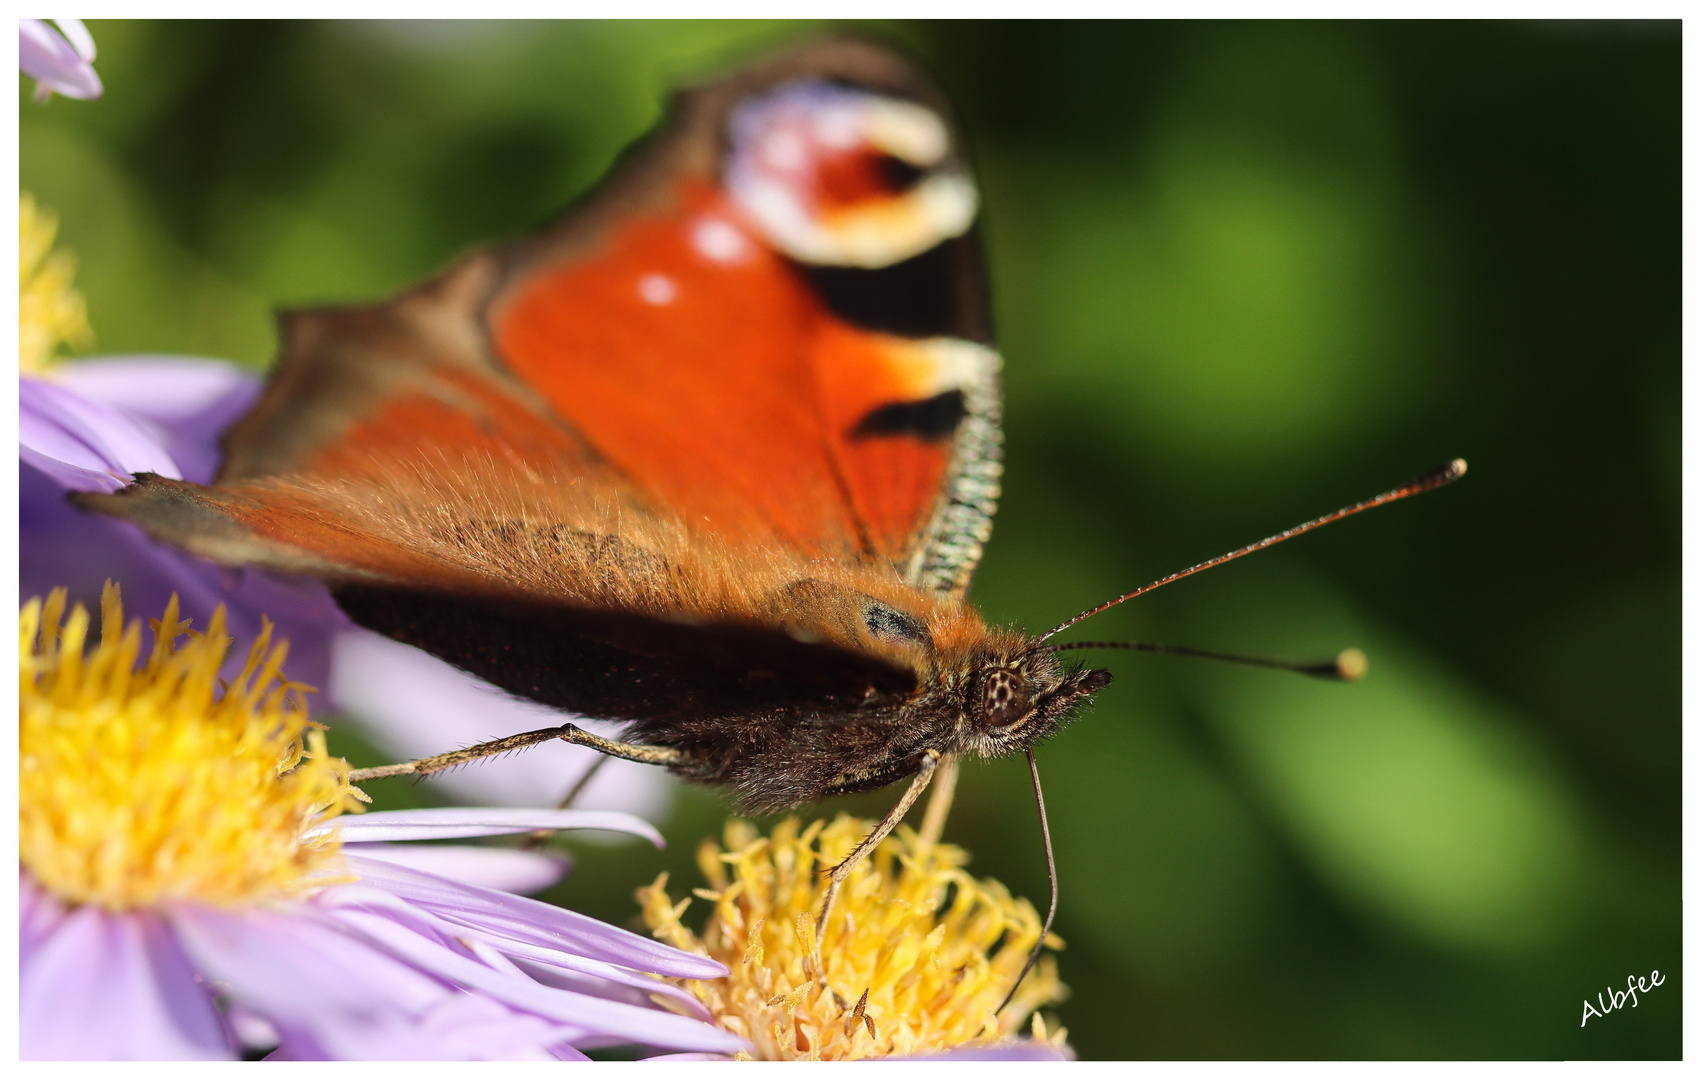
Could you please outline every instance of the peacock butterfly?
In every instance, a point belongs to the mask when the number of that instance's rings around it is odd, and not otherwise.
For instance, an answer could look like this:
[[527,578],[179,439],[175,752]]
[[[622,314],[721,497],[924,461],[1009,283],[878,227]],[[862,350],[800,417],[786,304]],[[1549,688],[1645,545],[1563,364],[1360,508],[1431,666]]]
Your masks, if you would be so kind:
[[[560,738],[730,789],[745,810],[773,810],[912,778],[897,807],[833,875],[831,888],[894,827],[937,772],[942,815],[957,757],[1028,753],[1112,678],[1065,662],[1046,640],[1090,611],[1042,636],[987,625],[964,598],[1000,496],[998,367],[976,230],[978,196],[945,100],[907,63],[878,46],[835,39],[679,94],[664,125],[634,149],[592,195],[533,237],[471,254],[436,278],[376,306],[295,311],[281,317],[282,354],[261,401],[225,436],[223,469],[210,487],[143,474],[118,494],[78,496],[81,505],[133,521],[158,538],[215,561],[319,576],[355,622],[429,651],[515,694],[578,714],[625,722],[624,742],[604,741],[569,724],[366,774],[433,772],[484,754]],[[1461,462],[1392,492],[1163,580],[1171,580],[1358,510],[1451,480]]]

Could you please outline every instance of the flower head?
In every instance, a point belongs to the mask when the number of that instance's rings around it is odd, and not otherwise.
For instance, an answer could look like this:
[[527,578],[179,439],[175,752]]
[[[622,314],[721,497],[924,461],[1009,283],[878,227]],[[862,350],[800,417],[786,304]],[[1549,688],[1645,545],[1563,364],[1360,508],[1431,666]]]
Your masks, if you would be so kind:
[[35,374],[45,370],[61,344],[85,345],[93,339],[83,298],[72,285],[76,262],[68,252],[53,250],[58,224],[53,212],[39,207],[31,193],[21,191],[19,225],[20,245],[19,370]]
[[221,614],[198,636],[168,606],[146,649],[139,623],[125,624],[116,587],[104,595],[99,642],[89,647],[90,617],[79,605],[67,614],[64,591],[27,603],[20,613],[20,1014],[23,1056],[30,1058],[228,1058],[242,1043],[296,1058],[579,1057],[581,1048],[623,1043],[685,1051],[728,1052],[743,1045],[686,993],[655,978],[717,978],[720,964],[489,886],[545,883],[560,872],[551,858],[485,848],[394,849],[388,842],[578,828],[618,829],[660,839],[639,820],[612,812],[452,809],[341,816],[362,798],[306,713],[302,686],[283,677],[286,648],[263,631],[228,686],[218,678],[230,645]]
[[359,806],[345,763],[327,756],[323,731],[307,719],[300,686],[281,677],[288,644],[271,645],[271,626],[264,626],[237,677],[221,690],[219,676],[230,642],[221,608],[204,634],[192,633],[173,602],[166,609],[145,659],[140,623],[124,626],[118,588],[109,584],[103,596],[101,642],[84,656],[90,619],[80,606],[64,621],[65,591],[26,604],[20,617],[20,860],[40,884],[64,899],[119,911],[181,898],[222,905],[300,894],[336,857],[335,835],[304,844],[302,836],[322,819]]
[[[751,1041],[757,1058],[822,1060],[913,1055],[1008,1046],[1034,1010],[1064,997],[1052,957],[1044,957],[1003,1013],[996,1013],[1041,932],[1042,922],[1028,901],[1013,899],[1001,884],[965,873],[966,853],[951,845],[925,843],[901,828],[850,874],[836,900],[819,953],[815,944],[815,925],[829,868],[848,854],[873,825],[842,814],[830,824],[819,821],[800,831],[798,820],[788,818],[763,838],[745,821],[728,822],[723,846],[705,840],[697,859],[710,888],[694,891],[714,906],[704,929],[696,934],[680,922],[691,898],[674,903],[666,891],[666,874],[638,893],[646,922],[658,938],[721,961],[732,971],[727,979],[684,983],[725,1029]],[[1035,1013],[1034,1039],[1061,1049],[1065,1032],[1050,1033]]]

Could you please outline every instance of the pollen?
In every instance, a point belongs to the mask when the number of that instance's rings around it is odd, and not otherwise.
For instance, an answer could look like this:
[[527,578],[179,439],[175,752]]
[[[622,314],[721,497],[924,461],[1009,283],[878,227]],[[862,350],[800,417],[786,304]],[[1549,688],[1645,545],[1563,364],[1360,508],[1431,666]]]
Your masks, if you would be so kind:
[[53,250],[58,221],[51,212],[38,207],[32,195],[24,191],[20,195],[19,239],[20,243],[19,360],[22,373],[39,374],[49,368],[61,344],[87,345],[93,337],[86,315],[83,296],[72,286],[75,264],[70,253]]
[[[797,819],[786,819],[764,838],[749,823],[734,819],[725,828],[723,844],[705,840],[696,859],[709,886],[694,893],[713,906],[700,934],[680,922],[692,898],[674,902],[666,892],[667,874],[637,892],[646,922],[656,937],[726,964],[731,975],[717,980],[681,980],[723,1028],[750,1041],[759,1060],[841,1060],[927,1054],[962,1047],[988,1047],[1011,1041],[1031,1014],[1034,1037],[1061,1046],[1067,1031],[1048,1028],[1035,1010],[1065,997],[1053,956],[1044,956],[1003,1013],[996,1012],[1020,973],[1043,927],[1031,903],[1012,898],[1005,886],[966,873],[967,853],[955,846],[926,842],[902,827],[850,874],[837,899],[818,951],[815,926],[829,870],[870,831],[873,823],[844,815],[802,829]],[[1054,950],[1063,944],[1053,934],[1046,942]]]
[[175,595],[153,627],[152,647],[144,654],[140,621],[125,625],[118,587],[109,582],[103,594],[99,643],[88,649],[90,618],[82,604],[67,613],[65,589],[28,602],[20,612],[20,861],[41,885],[67,901],[123,911],[180,899],[227,907],[292,894],[327,883],[338,852],[334,836],[304,841],[303,832],[326,818],[357,808],[362,795],[349,785],[347,763],[327,755],[322,727],[309,720],[301,686],[282,676],[288,642],[273,643],[269,622],[253,643],[240,674],[226,685],[218,674],[232,644],[221,605],[202,634],[180,619]]

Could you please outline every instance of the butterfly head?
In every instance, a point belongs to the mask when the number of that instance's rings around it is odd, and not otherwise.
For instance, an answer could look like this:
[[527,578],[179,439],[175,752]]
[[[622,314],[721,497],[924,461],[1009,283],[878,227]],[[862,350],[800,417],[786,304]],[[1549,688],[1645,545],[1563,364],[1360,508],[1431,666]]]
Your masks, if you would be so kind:
[[993,653],[982,660],[965,686],[965,714],[968,720],[970,749],[989,758],[1025,749],[1056,731],[1089,698],[1112,681],[1108,670],[1088,670],[1064,664],[1051,649],[1041,646],[1010,653]]

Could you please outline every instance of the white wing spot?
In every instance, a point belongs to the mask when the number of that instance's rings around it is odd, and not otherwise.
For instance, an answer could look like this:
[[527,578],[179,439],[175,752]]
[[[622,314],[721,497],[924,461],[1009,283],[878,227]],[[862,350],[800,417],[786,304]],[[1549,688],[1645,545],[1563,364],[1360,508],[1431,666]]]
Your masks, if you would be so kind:
[[678,288],[675,282],[667,276],[659,273],[652,273],[644,276],[638,282],[638,293],[645,302],[657,306],[665,306],[677,298]]
[[738,261],[746,255],[749,249],[749,242],[741,231],[720,217],[705,217],[696,223],[692,231],[692,242],[697,251],[712,262],[729,263]]

